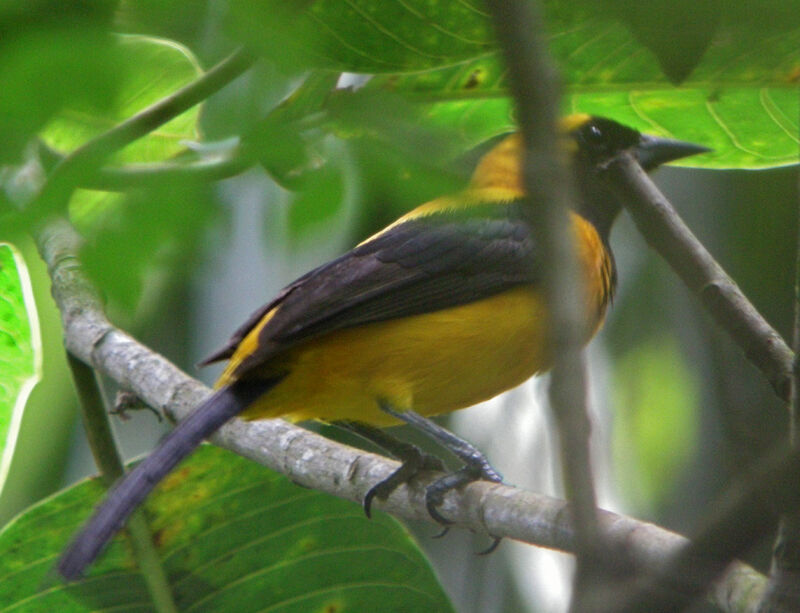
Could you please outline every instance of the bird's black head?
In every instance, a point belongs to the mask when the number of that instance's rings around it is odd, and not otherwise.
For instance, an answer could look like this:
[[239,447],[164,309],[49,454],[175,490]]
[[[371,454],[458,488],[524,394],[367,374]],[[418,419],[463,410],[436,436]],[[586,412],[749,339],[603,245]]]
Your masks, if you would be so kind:
[[[620,204],[601,176],[601,171],[607,163],[620,153],[630,151],[645,170],[650,171],[662,164],[691,155],[709,151],[706,147],[669,139],[647,135],[610,119],[583,114],[572,114],[560,120],[561,143],[568,154],[578,192],[577,212],[593,223],[604,240],[608,237],[611,226],[620,209]],[[475,149],[463,159],[473,170],[471,188],[498,188],[518,197],[524,193],[523,176],[521,161],[525,149],[520,133],[506,133],[491,139]]]
[[665,163],[693,155],[711,151],[707,147],[685,142],[648,135],[609,119],[587,115],[570,115],[562,121],[577,146],[578,155],[584,156],[594,164],[598,164],[608,160],[622,151],[629,150],[633,153],[644,170],[649,171]]
[[562,120],[562,125],[569,138],[568,145],[574,151],[573,161],[580,201],[579,212],[594,223],[603,238],[607,238],[610,228],[620,209],[620,204],[599,176],[599,170],[615,156],[625,151],[630,151],[645,171],[650,171],[665,163],[693,155],[710,151],[708,148],[690,143],[648,135],[609,119],[587,115],[570,115]]

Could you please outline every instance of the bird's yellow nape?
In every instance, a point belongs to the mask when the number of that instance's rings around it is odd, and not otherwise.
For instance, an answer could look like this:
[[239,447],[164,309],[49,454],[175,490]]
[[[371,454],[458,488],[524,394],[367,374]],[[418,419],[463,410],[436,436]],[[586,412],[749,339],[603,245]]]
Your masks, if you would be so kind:
[[[521,196],[524,192],[521,168],[521,163],[524,146],[520,133],[513,133],[502,140],[481,159],[474,172],[470,184],[471,189],[496,189],[507,190],[510,194],[500,200],[506,200]],[[592,115],[579,113],[569,115],[560,119],[558,124],[559,132],[562,136],[564,151],[571,153],[577,146],[572,139],[564,138],[592,120]]]
[[504,200],[508,200],[519,197],[524,194],[520,162],[522,158],[523,142],[520,133],[513,133],[502,140],[481,158],[472,176],[469,187],[474,190],[480,190],[494,188],[507,190],[511,193]]
[[592,120],[592,116],[584,113],[576,113],[560,118],[558,124],[559,129],[562,134],[568,134],[576,130],[587,123]]

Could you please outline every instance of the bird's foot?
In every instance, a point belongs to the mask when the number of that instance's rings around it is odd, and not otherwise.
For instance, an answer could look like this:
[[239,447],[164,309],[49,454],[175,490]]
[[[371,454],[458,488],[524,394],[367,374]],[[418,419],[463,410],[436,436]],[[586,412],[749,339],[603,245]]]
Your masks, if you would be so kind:
[[409,444],[403,448],[401,460],[401,464],[392,474],[369,489],[364,498],[362,503],[366,516],[371,518],[371,509],[374,499],[384,500],[401,485],[408,484],[420,473],[424,471],[441,471],[445,469],[443,462],[435,456],[423,452],[415,446]]

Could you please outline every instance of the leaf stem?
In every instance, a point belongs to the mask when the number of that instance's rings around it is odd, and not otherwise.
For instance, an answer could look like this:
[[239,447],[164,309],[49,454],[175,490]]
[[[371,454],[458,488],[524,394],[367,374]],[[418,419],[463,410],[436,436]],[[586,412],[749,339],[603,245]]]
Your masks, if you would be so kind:
[[117,167],[101,168],[81,186],[84,187],[108,191],[123,191],[133,188],[140,189],[175,181],[188,181],[209,182],[221,180],[235,176],[243,172],[253,164],[254,160],[249,156],[237,152],[223,158],[183,163],[175,162],[152,164],[140,164]]
[[[67,352],[68,361],[77,392],[82,406],[82,418],[92,452],[104,482],[110,487],[124,472],[124,467],[115,443],[104,401],[94,370]],[[178,613],[166,574],[156,551],[149,528],[142,510],[137,510],[130,520],[127,527],[134,555],[153,602],[154,610],[158,613]]]
[[82,407],[82,419],[92,453],[96,464],[107,487],[111,486],[124,472],[124,467],[115,442],[101,392],[93,370],[68,352],[67,356],[73,379]]

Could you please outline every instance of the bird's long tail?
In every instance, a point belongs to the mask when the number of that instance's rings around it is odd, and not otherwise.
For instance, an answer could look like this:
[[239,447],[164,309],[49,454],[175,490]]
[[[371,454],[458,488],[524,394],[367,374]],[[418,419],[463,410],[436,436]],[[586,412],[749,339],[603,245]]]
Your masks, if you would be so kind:
[[57,570],[67,580],[77,580],[100,553],[111,538],[120,530],[131,513],[138,507],[157,484],[173,470],[178,463],[192,452],[202,441],[243,410],[259,396],[275,385],[280,379],[274,380],[241,381],[219,390],[197,408],[162,439],[158,446],[140,463],[116,483],[103,502],[74,538],[59,560]]

